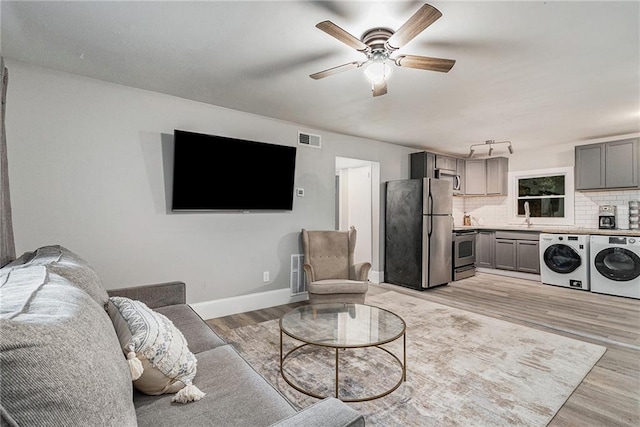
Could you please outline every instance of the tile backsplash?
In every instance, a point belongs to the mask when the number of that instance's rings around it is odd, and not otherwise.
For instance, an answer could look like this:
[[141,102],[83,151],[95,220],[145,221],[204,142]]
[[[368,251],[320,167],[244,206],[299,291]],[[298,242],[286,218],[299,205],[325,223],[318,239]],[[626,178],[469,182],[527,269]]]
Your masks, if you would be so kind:
[[[598,205],[616,205],[616,223],[618,229],[629,229],[629,200],[640,200],[640,190],[620,190],[618,191],[575,192],[574,201],[574,226],[585,228],[598,228]],[[508,196],[489,196],[487,197],[453,197],[453,214],[456,226],[462,225],[464,212],[471,215],[473,225],[506,225],[508,221]]]

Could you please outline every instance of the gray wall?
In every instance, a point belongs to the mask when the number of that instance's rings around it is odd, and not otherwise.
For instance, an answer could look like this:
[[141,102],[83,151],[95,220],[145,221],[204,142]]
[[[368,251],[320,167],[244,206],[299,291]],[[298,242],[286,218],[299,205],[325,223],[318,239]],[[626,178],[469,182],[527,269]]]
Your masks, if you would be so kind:
[[[19,62],[7,61],[10,75],[6,117],[10,178],[17,251],[21,252],[48,244],[61,244],[80,254],[94,266],[108,288],[172,280],[187,281],[189,302],[199,302],[289,287],[290,255],[300,252],[299,229],[334,229],[334,172],[336,155],[381,162],[381,182],[408,177],[408,155],[412,150],[391,144],[352,137],[173,97],[30,66]],[[165,188],[167,155],[163,152],[175,128],[287,145],[296,145],[298,130],[322,134],[322,149],[298,147],[295,186],[305,188],[305,198],[295,198],[293,211],[288,213],[208,213],[172,214],[167,211]],[[269,270],[271,283],[262,283],[262,272]],[[242,170],[230,165],[230,179]],[[381,257],[373,263],[382,270]]]

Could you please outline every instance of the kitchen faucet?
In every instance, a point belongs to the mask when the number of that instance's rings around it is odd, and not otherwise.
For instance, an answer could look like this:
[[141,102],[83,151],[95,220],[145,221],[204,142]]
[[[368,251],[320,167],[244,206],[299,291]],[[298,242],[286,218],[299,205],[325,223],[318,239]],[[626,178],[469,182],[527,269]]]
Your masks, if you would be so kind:
[[526,200],[524,204],[525,216],[525,221],[527,225],[527,227],[529,227],[531,226],[530,215],[530,211],[529,202],[527,201]]

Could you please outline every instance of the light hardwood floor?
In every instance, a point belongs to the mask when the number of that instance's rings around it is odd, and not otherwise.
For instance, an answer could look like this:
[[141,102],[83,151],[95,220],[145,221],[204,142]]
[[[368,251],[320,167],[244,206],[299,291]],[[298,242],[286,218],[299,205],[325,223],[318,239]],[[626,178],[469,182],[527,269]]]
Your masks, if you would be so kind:
[[[378,294],[391,290],[408,294],[431,301],[581,340],[607,347],[607,351],[566,402],[549,425],[554,427],[567,426],[640,426],[640,300],[598,294],[577,290],[545,285],[538,282],[483,273],[479,273],[474,277],[422,292],[389,284],[371,285],[369,294]],[[279,318],[293,307],[306,303],[298,303],[208,320],[208,324],[223,336],[231,330],[239,327]]]

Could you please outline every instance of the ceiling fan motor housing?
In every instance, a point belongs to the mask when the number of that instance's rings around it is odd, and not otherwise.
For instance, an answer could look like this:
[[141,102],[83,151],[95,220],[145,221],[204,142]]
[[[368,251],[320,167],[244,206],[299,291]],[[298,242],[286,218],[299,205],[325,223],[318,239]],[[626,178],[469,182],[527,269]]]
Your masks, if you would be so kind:
[[367,55],[369,59],[378,60],[383,60],[389,58],[390,52],[386,45],[387,40],[395,33],[391,29],[385,28],[376,28],[366,31],[361,38],[362,42],[369,47],[369,52]]

